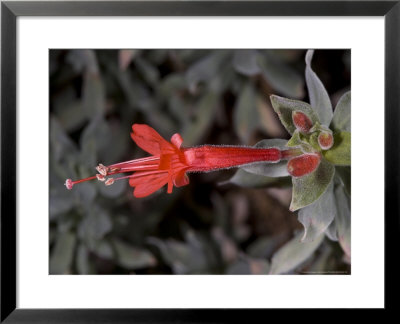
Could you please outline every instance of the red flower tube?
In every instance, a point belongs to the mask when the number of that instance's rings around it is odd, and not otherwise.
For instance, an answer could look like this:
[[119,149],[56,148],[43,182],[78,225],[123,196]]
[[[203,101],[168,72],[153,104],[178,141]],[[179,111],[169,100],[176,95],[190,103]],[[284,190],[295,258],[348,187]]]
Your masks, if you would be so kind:
[[[291,149],[282,151],[277,148],[258,148],[235,146],[219,146],[207,145],[196,147],[182,148],[182,137],[178,134],[171,136],[171,142],[166,141],[152,128],[146,125],[133,124],[131,136],[134,142],[145,151],[151,154],[151,156],[106,166],[99,164],[96,169],[100,173],[91,177],[74,181],[67,179],[65,184],[68,189],[81,182],[96,179],[103,181],[108,186],[121,179],[129,179],[129,185],[135,188],[133,194],[138,198],[148,196],[167,184],[167,192],[171,193],[174,185],[180,187],[189,184],[187,173],[192,172],[208,172],[260,162],[275,163],[298,154],[296,150]],[[110,176],[122,173],[133,173],[129,175],[115,178]]]

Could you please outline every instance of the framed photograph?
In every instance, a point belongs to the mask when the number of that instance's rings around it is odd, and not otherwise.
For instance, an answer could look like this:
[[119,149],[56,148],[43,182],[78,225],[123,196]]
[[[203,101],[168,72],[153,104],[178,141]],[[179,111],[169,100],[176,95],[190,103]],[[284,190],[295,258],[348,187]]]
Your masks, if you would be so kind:
[[249,315],[274,309],[351,308],[392,309],[393,302],[389,297],[395,279],[388,255],[397,255],[392,240],[398,233],[398,206],[399,38],[400,4],[396,1],[254,1],[221,1],[31,2],[6,1],[1,4],[2,43],[1,60],[1,321],[6,323],[29,322],[210,322],[245,321]]

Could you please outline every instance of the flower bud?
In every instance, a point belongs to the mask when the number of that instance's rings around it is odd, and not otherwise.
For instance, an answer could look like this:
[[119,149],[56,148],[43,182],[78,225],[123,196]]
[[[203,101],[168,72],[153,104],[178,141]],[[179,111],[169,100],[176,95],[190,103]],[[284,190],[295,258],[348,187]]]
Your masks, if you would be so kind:
[[311,120],[307,115],[300,111],[293,111],[292,114],[292,119],[295,126],[301,133],[309,133],[310,130],[313,125]]
[[333,137],[331,133],[322,131],[319,135],[318,138],[318,143],[322,150],[328,150],[333,146],[334,142],[334,141]]
[[306,154],[293,158],[288,162],[287,167],[289,174],[295,177],[300,177],[308,174],[314,171],[318,166],[320,162],[320,155],[318,154],[313,153],[309,154]]

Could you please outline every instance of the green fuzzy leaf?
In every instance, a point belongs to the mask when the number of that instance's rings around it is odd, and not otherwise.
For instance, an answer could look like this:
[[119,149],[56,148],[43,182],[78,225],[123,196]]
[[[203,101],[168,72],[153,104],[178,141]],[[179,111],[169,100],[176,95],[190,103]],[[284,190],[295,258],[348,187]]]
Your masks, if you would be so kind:
[[197,104],[195,116],[192,118],[191,122],[186,124],[182,133],[182,137],[184,138],[184,146],[190,146],[195,145],[201,142],[201,138],[205,135],[212,124],[214,116],[218,107],[219,96],[212,92],[208,92],[202,96],[199,100]]
[[97,242],[103,238],[106,234],[112,231],[113,226],[112,221],[107,211],[95,205],[94,205],[81,221],[77,230],[80,239],[86,243],[88,247],[93,248],[97,245]]
[[92,264],[91,263],[89,257],[89,252],[84,244],[79,244],[77,251],[76,260],[76,267],[79,274],[92,274],[94,273]]
[[72,66],[73,70],[77,73],[84,73],[82,72],[88,73],[94,75],[99,73],[99,67],[97,59],[96,51],[89,49],[73,49],[68,52],[66,56],[66,61]]
[[278,178],[266,176],[250,173],[240,168],[228,182],[236,185],[241,187],[250,188],[257,188],[277,186],[280,187],[286,187],[291,185],[290,177],[284,177]]
[[292,136],[287,143],[286,146],[290,147],[294,147],[303,145],[305,143],[302,139],[298,130],[295,130],[295,131]]
[[89,124],[84,129],[80,138],[81,156],[82,164],[92,168],[97,165],[98,161],[99,155],[107,155],[102,152],[106,152],[110,150],[111,143],[109,134],[111,133],[110,127],[106,120],[102,116],[98,116],[93,118]]
[[56,117],[51,116],[50,121],[50,151],[55,161],[62,164],[63,160],[69,160],[77,154],[78,150],[75,143],[72,140],[67,134]]
[[55,219],[57,216],[67,212],[74,207],[74,203],[75,203],[73,195],[70,194],[61,181],[55,185],[51,186],[49,192],[50,196],[49,203],[49,211],[50,219]]
[[281,274],[286,273],[294,269],[310,257],[323,241],[324,236],[321,235],[313,241],[304,243],[300,242],[302,234],[301,232],[288,242],[276,252],[273,256],[271,261],[271,265],[270,274]]
[[294,98],[300,98],[304,97],[304,85],[302,76],[294,69],[289,65],[282,60],[277,54],[270,50],[260,52],[264,55],[258,55],[258,61],[260,68],[261,66],[262,75],[274,89],[286,96]]
[[293,134],[291,138],[289,140],[286,145],[288,147],[300,147],[303,152],[306,153],[310,153],[315,151],[313,147],[306,141],[304,139],[302,134],[297,130],[293,133]]
[[250,82],[245,86],[244,86],[240,94],[237,102],[234,109],[234,118],[233,118],[235,130],[242,142],[246,144],[249,142],[250,137],[255,129],[258,127],[259,119],[259,114],[257,109],[256,100],[256,93],[254,88]]
[[217,75],[216,75],[209,81],[208,86],[209,90],[220,94],[231,88],[232,83],[238,81],[237,75],[230,66],[226,65],[223,65]]
[[84,80],[83,91],[82,89],[83,97],[83,109],[85,110],[87,118],[93,118],[99,115],[103,115],[105,111],[106,106],[105,99],[105,90],[103,82],[101,76],[98,74],[86,74]]
[[83,182],[85,183],[80,183],[79,186],[74,187],[73,193],[72,193],[75,199],[75,202],[83,206],[92,206],[89,204],[93,203],[94,199],[96,198],[97,192],[96,183],[92,182]]
[[238,260],[234,263],[230,265],[226,271],[226,274],[233,275],[247,275],[251,274],[260,275],[264,275],[269,273],[270,267],[269,263],[266,260],[244,257]]
[[335,108],[332,121],[330,127],[332,130],[337,131],[346,131],[351,132],[351,92],[349,91],[344,94],[340,99]]
[[82,101],[77,99],[72,102],[68,103],[63,103],[62,109],[57,110],[57,116],[62,126],[66,131],[71,132],[78,130],[84,124],[87,118],[84,108],[83,110],[83,105]]
[[309,137],[309,142],[312,148],[317,151],[321,151],[321,148],[318,142],[318,139],[319,133],[315,132],[316,133],[312,133]]
[[332,148],[328,150],[323,152],[324,157],[330,162],[336,165],[346,166],[351,165],[351,133],[349,132],[334,133],[334,144]]
[[[287,165],[287,161],[281,161],[277,163],[255,163],[242,168],[246,171],[255,174],[270,177],[282,177],[289,176],[286,165]],[[282,139],[266,139],[268,140],[263,140],[257,143],[254,147],[261,148],[278,148],[282,150],[286,149],[286,145],[287,141]]]
[[180,124],[185,124],[189,123],[190,119],[189,111],[188,106],[188,102],[180,95],[178,91],[176,93],[172,93],[168,95],[166,100],[168,101],[168,110],[169,114],[178,120]]
[[307,268],[307,272],[311,274],[312,273],[317,274],[330,273],[335,265],[333,256],[334,254],[334,249],[333,245],[327,244],[322,244],[318,254],[312,262]]
[[126,193],[126,188],[128,184],[128,181],[116,181],[113,185],[109,186],[105,186],[104,183],[98,183],[99,185],[99,190],[102,195],[109,198],[114,199],[120,196],[125,193]]
[[171,96],[175,94],[185,88],[185,81],[184,77],[180,74],[174,73],[176,74],[171,74],[165,77],[160,83],[157,90],[158,92],[158,96],[162,97],[163,99],[167,99]]
[[207,82],[211,80],[218,72],[222,64],[229,54],[229,51],[225,50],[216,50],[211,53],[198,61],[189,68],[186,73],[186,80],[190,91],[194,94],[197,90],[197,87],[200,82]]
[[340,185],[335,188],[335,192],[337,208],[338,213],[335,221],[337,228],[337,236],[340,244],[343,250],[347,256],[351,257],[351,209],[349,196],[346,194],[343,186]]
[[106,240],[97,241],[94,247],[90,250],[98,256],[104,259],[108,259],[109,260],[113,258],[115,253],[110,243]]
[[141,74],[147,83],[151,85],[156,86],[159,81],[160,77],[160,74],[157,68],[141,56],[138,56],[135,60],[135,65],[138,70]]
[[266,258],[269,259],[272,255],[286,240],[285,235],[279,235],[275,236],[265,235],[258,238],[247,247],[245,251],[248,256],[255,258],[262,259]]
[[306,73],[305,71],[306,78],[306,82],[311,105],[315,110],[319,117],[320,122],[325,125],[329,125],[332,119],[333,113],[332,109],[332,105],[328,94],[324,86],[321,81],[311,67],[311,61],[315,50],[308,50],[305,57],[306,65]]
[[258,60],[259,53],[253,49],[247,49],[243,50],[235,50],[233,58],[233,66],[236,71],[247,76],[253,76],[258,74],[261,72]]
[[296,128],[293,123],[292,116],[292,111],[300,111],[304,113],[309,117],[313,124],[319,121],[317,115],[310,105],[302,101],[294,100],[273,95],[270,97],[273,108],[278,115],[282,124],[287,130],[291,135],[295,132]]
[[212,250],[209,241],[205,238],[189,229],[185,234],[185,242],[174,240],[176,239],[161,240],[158,238],[153,237],[148,239],[148,242],[158,248],[162,256],[163,261],[170,266],[175,274],[183,274],[204,273],[208,267],[212,266],[214,261]]
[[60,233],[57,239],[56,238],[56,243],[51,253],[49,266],[50,268],[49,270],[50,274],[65,274],[69,272],[73,258],[76,240],[75,234],[70,232],[66,232],[64,233]]
[[336,242],[338,241],[337,234],[337,227],[335,219],[334,219],[325,231],[325,235],[332,241]]
[[293,188],[291,205],[289,210],[294,211],[307,206],[311,204],[324,194],[332,180],[335,173],[335,167],[330,163],[323,158],[322,158],[318,168],[311,173],[301,177],[292,177]]
[[117,239],[113,239],[112,242],[113,247],[114,247],[117,259],[117,263],[122,267],[133,270],[154,266],[158,263],[157,262],[153,255],[145,249],[134,247],[124,242]]
[[322,196],[316,201],[314,203],[299,210],[298,217],[299,222],[303,224],[304,228],[304,234],[302,238],[302,242],[306,242],[313,241],[326,231],[326,230],[332,222],[337,212],[336,210],[335,199],[333,189],[333,180],[328,188]]
[[346,191],[347,195],[351,196],[351,167],[349,166],[336,166],[336,172],[339,176],[344,187]]

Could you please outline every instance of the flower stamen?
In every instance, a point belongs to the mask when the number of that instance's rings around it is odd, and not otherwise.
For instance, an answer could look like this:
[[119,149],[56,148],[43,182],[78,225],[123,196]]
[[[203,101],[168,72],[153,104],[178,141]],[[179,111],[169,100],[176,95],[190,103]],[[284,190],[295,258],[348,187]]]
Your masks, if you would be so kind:
[[105,185],[108,186],[112,185],[115,181],[115,179],[113,178],[109,178],[105,181]]
[[106,176],[107,176],[108,172],[108,168],[102,164],[100,163],[96,168],[96,169],[101,175]]
[[101,174],[96,174],[97,180],[102,181],[102,182],[106,180],[105,176]]

